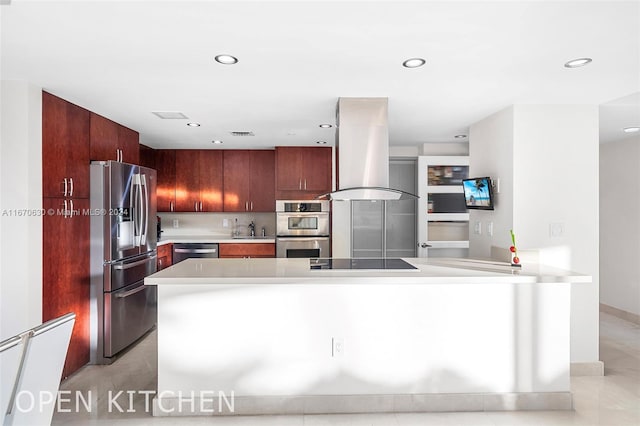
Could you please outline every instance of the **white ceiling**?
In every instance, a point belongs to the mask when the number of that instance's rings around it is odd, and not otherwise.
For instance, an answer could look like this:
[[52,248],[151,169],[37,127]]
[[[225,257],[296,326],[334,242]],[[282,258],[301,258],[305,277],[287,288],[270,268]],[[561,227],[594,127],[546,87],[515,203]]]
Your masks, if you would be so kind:
[[[141,142],[154,147],[211,148],[211,139],[224,139],[223,148],[268,147],[276,145],[315,145],[316,140],[334,141],[334,129],[319,129],[319,123],[333,123],[338,97],[389,97],[390,144],[405,145],[453,141],[456,134],[466,133],[469,125],[513,103],[586,104],[600,105],[626,97],[632,100],[627,119],[611,110],[603,114],[602,137],[612,140],[623,136],[620,127],[640,125],[640,96],[629,96],[640,91],[640,2],[405,2],[186,2],[40,2],[15,0],[1,7],[1,78],[27,80],[47,90],[141,132]],[[160,120],[150,111],[180,111],[203,125],[197,128],[186,127],[186,120]],[[573,70],[562,67],[567,60],[586,56],[594,59],[591,65]],[[424,57],[428,64],[418,69],[404,69],[400,63],[411,57]],[[217,64],[213,59],[219,53],[228,53],[240,58],[235,66]],[[254,131],[255,137],[231,137],[229,131]]]

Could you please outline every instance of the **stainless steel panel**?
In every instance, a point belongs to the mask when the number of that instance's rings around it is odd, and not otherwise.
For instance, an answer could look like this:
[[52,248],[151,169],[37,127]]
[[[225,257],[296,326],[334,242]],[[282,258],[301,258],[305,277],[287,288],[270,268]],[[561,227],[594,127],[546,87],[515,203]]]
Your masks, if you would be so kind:
[[330,208],[330,203],[326,200],[276,200],[276,212],[329,212]]
[[338,105],[338,115],[339,123],[337,131],[336,149],[339,153],[338,169],[340,189],[359,187],[389,187],[389,162],[388,113],[388,98],[339,98]]
[[105,321],[104,326],[104,357],[111,357],[130,345],[152,328],[157,320],[157,290],[155,286],[146,286],[140,281],[130,286],[110,293],[105,293],[104,302]]
[[173,245],[173,262],[174,264],[189,258],[218,258],[219,254],[218,249],[218,244],[212,243],[177,243]]
[[156,267],[157,257],[156,252],[152,252],[146,255],[134,257],[104,265],[104,291],[107,292],[117,290],[126,287],[143,279],[156,271]]
[[352,239],[351,243],[352,251],[352,257],[357,258],[362,258],[385,257],[384,236],[384,201],[352,201]]
[[[297,257],[330,257],[330,237],[278,237],[276,240],[276,255],[278,258]],[[309,255],[305,255],[310,252],[314,252]]]
[[330,226],[329,213],[301,213],[284,213],[280,212],[276,214],[276,234],[279,236],[328,236],[330,231]]
[[105,242],[105,260],[108,261],[120,259],[136,255],[141,253],[135,239],[137,223],[136,216],[138,214],[139,204],[136,197],[137,193],[134,187],[134,177],[137,171],[137,166],[118,162],[110,161],[106,163],[104,189],[107,198],[103,209],[105,224]]

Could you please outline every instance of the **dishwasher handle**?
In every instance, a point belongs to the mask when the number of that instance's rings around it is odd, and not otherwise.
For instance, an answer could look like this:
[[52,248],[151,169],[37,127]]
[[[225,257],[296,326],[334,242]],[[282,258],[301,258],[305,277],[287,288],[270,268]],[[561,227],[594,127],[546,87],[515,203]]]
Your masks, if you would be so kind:
[[192,249],[174,248],[174,252],[179,253],[194,253],[198,254],[209,253],[216,253],[218,249],[212,248],[214,249]]

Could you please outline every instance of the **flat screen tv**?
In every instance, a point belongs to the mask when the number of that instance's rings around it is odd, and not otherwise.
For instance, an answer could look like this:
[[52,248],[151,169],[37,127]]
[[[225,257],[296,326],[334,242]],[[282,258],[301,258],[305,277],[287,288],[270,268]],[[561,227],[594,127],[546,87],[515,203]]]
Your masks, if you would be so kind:
[[494,204],[491,180],[489,177],[480,177],[478,178],[474,178],[464,179],[462,182],[465,201],[467,209],[477,209],[494,210]]

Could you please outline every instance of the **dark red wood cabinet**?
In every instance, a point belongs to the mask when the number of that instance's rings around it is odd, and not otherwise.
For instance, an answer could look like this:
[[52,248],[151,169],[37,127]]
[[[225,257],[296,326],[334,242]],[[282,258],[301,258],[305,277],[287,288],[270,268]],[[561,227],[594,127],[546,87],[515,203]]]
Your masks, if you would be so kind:
[[175,150],[175,212],[221,212],[223,208],[223,155],[221,151],[213,150]]
[[89,323],[90,277],[89,248],[90,216],[82,213],[90,207],[88,199],[43,198],[44,210],[56,213],[43,215],[43,280],[42,297],[43,301],[42,312],[43,322],[53,319],[70,312],[75,312],[76,318],[63,371],[63,378],[68,376],[89,362]]
[[156,150],[143,144],[139,144],[139,165],[145,167],[156,169]]
[[224,171],[224,211],[235,212],[273,212],[275,208],[275,152],[271,150],[225,150],[223,155]]
[[331,191],[332,147],[276,147],[276,199],[312,199],[317,196]]
[[139,133],[132,130],[96,113],[91,113],[91,131],[90,156],[91,160],[105,161],[109,160],[126,162],[132,164],[139,164]]
[[155,168],[157,172],[157,185],[156,189],[157,199],[157,212],[171,212],[175,211],[176,205],[176,151],[167,149],[155,150]]
[[87,110],[48,93],[43,91],[42,104],[42,161],[43,197],[66,197],[89,198],[89,156],[90,112]]

